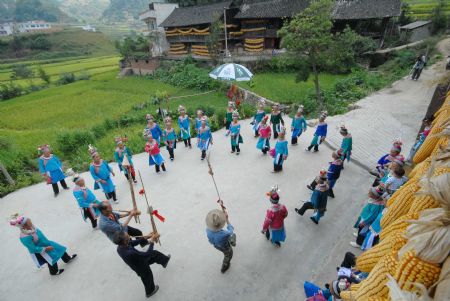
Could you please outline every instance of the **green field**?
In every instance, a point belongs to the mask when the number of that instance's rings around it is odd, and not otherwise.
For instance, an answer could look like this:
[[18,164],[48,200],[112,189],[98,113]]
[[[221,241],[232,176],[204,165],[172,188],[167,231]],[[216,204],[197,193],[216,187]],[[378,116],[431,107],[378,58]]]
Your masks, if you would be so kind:
[[[420,19],[429,19],[431,14],[433,10],[437,5],[439,1],[437,0],[405,0],[402,2],[408,3],[410,6],[410,13],[409,15],[415,18]],[[447,2],[446,5],[445,13],[449,16],[450,16],[450,2]]]
[[[249,82],[242,82],[238,84],[244,88],[252,91],[259,95],[263,96],[274,101],[282,103],[300,102],[306,94],[314,89],[314,84],[311,76],[306,82],[301,82],[297,83],[295,80],[295,73],[263,73],[261,74],[256,74],[253,79],[253,83],[251,88]],[[345,75],[320,74],[319,78],[321,89],[331,88],[338,80],[344,78]]]
[[[47,74],[51,76],[51,81],[54,82],[58,79],[60,74],[65,73],[73,73],[76,75],[84,74],[93,75],[99,74],[111,71],[118,71],[119,67],[118,63],[120,59],[118,56],[102,56],[104,57],[68,59],[56,62],[46,63],[46,61],[41,62],[39,61],[28,61],[21,63],[28,66],[35,71],[35,77],[31,79],[22,79],[13,81],[14,83],[19,84],[25,87],[31,83],[36,85],[43,84],[43,81],[37,77],[37,69],[41,66]],[[11,69],[13,65],[17,65],[19,63],[12,63],[8,64],[0,65],[0,83],[10,81]]]

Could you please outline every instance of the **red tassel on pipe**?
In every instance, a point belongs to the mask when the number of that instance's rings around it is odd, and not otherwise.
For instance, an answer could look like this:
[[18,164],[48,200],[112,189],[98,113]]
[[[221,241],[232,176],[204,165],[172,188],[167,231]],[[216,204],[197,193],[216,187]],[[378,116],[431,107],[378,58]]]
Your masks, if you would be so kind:
[[158,210],[153,210],[152,215],[153,215],[158,218],[162,223],[163,221],[164,223],[165,219],[163,216],[159,215]]
[[142,195],[144,195],[145,192],[143,187],[140,191],[139,189],[139,194]]

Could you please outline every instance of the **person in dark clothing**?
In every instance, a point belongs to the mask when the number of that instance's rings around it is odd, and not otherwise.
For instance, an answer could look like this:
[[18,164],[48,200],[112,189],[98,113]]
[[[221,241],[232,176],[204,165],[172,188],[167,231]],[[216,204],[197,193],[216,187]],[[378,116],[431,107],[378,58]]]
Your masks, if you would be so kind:
[[341,158],[342,156],[342,150],[340,149],[337,151],[332,153],[332,157],[333,161],[330,164],[327,174],[329,187],[328,194],[331,198],[335,197],[333,190],[333,188],[337,180],[339,179],[341,171],[343,166],[343,162]]
[[306,210],[310,209],[314,209],[315,214],[309,218],[316,224],[320,223],[319,222],[320,218],[324,216],[326,210],[328,195],[328,183],[322,179],[319,179],[318,183],[311,197],[310,201],[304,202],[302,207],[299,209],[295,207],[295,212],[302,216]]
[[417,81],[420,76],[422,71],[426,64],[426,59],[425,55],[424,55],[417,57],[415,64],[413,68],[412,80],[416,80]]
[[[159,234],[155,233],[150,234],[138,239],[131,240],[129,234],[119,231],[114,234],[114,243],[118,245],[117,250],[118,254],[123,260],[141,279],[145,288],[146,297],[148,298],[155,294],[159,290],[159,286],[154,284],[153,274],[150,268],[151,264],[156,263],[166,268],[171,257],[169,253],[167,256],[158,251],[154,250],[154,243],[159,239]],[[148,244],[148,239],[152,240],[147,251],[139,251],[133,248],[139,244]]]

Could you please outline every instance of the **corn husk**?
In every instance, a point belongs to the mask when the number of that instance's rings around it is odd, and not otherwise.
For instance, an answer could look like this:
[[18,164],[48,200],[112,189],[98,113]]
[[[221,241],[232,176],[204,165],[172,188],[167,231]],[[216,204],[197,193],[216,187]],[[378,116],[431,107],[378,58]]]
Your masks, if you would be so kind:
[[448,256],[442,267],[441,272],[439,279],[435,284],[434,299],[437,300],[446,300],[446,298],[449,298],[450,294],[450,256]]
[[413,285],[418,288],[421,293],[419,297],[416,293],[406,291],[402,291],[395,280],[391,275],[387,274],[387,276],[389,280],[386,285],[389,287],[389,292],[390,300],[393,301],[432,301],[432,300],[428,295],[428,294],[427,290],[425,286],[419,283]]

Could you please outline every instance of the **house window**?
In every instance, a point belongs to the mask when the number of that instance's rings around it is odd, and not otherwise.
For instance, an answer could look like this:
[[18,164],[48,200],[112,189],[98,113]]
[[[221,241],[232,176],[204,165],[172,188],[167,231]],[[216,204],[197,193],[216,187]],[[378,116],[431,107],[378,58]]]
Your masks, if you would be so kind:
[[149,30],[153,30],[156,29],[156,24],[155,20],[150,20],[148,24],[148,26]]

